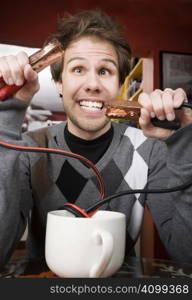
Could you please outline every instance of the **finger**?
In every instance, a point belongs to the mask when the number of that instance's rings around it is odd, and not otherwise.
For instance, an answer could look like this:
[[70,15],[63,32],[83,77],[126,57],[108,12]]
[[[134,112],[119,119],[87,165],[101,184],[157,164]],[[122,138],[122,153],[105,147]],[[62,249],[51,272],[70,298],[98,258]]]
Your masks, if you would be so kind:
[[172,96],[174,94],[174,90],[170,88],[165,88],[163,92],[162,90],[162,94],[165,92],[169,92]]
[[158,119],[163,120],[165,119],[165,114],[163,105],[162,96],[162,92],[161,94],[158,90],[154,90],[156,91],[153,91],[150,95],[151,102],[153,107],[153,110]]
[[24,51],[20,51],[17,55],[17,59],[19,64],[22,69],[24,69],[25,65],[28,64],[29,64],[29,60],[28,56]]
[[163,91],[159,89],[155,89],[155,91],[159,93],[161,96],[163,93]]
[[40,87],[37,73],[32,69],[31,65],[27,64],[24,68],[25,84],[17,93],[15,96],[16,98],[27,101],[27,102],[31,101],[32,98],[37,91],[38,93],[38,91]]
[[14,82],[12,78],[11,69],[10,71],[9,65],[5,56],[4,57],[0,57],[0,68],[1,76],[2,76],[5,83],[9,85],[12,85]]
[[170,121],[173,121],[175,118],[174,104],[173,97],[174,91],[170,89],[165,89],[165,90],[162,95],[162,98],[164,110],[166,119]]
[[139,124],[143,132],[143,133],[146,137],[150,137],[159,139],[163,139],[169,135],[171,134],[171,130],[167,129],[160,128],[155,126],[151,123],[150,117],[147,111],[144,110],[146,109],[141,109],[141,115],[139,119]]
[[24,70],[24,75],[26,79],[28,82],[32,82],[38,80],[38,76],[37,72],[35,72],[32,68],[30,64],[26,64],[28,65],[25,65]]
[[174,93],[174,98],[173,96],[174,102],[174,107],[177,108],[181,106],[183,102],[187,102],[187,96],[184,90],[180,88],[179,88],[175,90]]
[[38,80],[38,77],[37,72],[34,71],[32,67],[29,63],[29,58],[27,54],[25,52],[21,51],[20,53],[19,51],[17,58],[18,56],[18,61],[21,67],[24,71],[24,77],[27,82],[32,82]]
[[150,112],[144,108],[141,108],[140,113],[139,123],[142,129],[145,130],[149,130],[152,125],[153,128],[152,122],[151,124],[151,119]]
[[149,111],[151,117],[155,117],[155,112],[154,114],[153,108],[149,95],[143,92],[143,93],[140,94],[138,100],[139,104],[144,108]]
[[8,64],[11,75],[12,80],[15,85],[20,86],[24,83],[24,75],[23,70],[20,65],[18,61],[16,56],[11,56],[13,55],[6,57],[7,64]]

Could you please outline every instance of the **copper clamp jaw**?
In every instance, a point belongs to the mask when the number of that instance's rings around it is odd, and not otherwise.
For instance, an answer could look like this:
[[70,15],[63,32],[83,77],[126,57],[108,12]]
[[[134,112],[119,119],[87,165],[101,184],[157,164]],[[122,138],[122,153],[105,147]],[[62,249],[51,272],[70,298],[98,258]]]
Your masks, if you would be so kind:
[[[39,72],[48,66],[61,59],[64,53],[63,47],[57,39],[54,39],[49,42],[40,50],[36,52],[29,57],[29,62],[32,67],[34,71]],[[20,89],[21,89],[23,85],[21,86],[11,85],[7,85],[4,81],[2,77],[0,77],[0,101],[4,101],[5,100]]]
[[138,103],[134,102],[130,102],[129,104],[128,100],[126,103],[119,103],[108,105],[106,106],[107,110],[106,111],[106,115],[110,118],[119,119],[123,119],[131,121],[136,122],[139,120],[140,115],[140,111],[141,107]]
[[[133,122],[138,122],[140,115],[141,106],[140,106],[138,102],[129,101],[123,102],[116,103],[106,105],[106,116],[112,119],[120,119],[127,120]],[[166,129],[176,130],[180,128],[181,125],[179,121],[175,119],[175,120],[171,121],[165,120],[160,120],[157,118],[152,118],[151,121],[154,126],[159,127]],[[192,103],[188,102],[184,102],[178,109],[180,109],[184,107],[192,109]]]

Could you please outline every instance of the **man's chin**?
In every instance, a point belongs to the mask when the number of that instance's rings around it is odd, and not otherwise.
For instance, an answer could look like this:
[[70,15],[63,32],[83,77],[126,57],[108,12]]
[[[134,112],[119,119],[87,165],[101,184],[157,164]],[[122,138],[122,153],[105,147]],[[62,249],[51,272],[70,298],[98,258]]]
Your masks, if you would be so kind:
[[109,123],[110,125],[110,120],[107,119],[101,122],[94,122],[94,120],[90,120],[90,121],[85,123],[80,126],[82,129],[91,133],[91,132],[95,133],[101,131],[107,127],[108,128]]
[[102,122],[94,122],[94,120],[90,120],[85,122],[79,122],[75,124],[76,128],[78,128],[78,132],[79,131],[92,135],[96,136],[95,135],[99,136],[106,132],[110,127],[111,121],[107,118]]

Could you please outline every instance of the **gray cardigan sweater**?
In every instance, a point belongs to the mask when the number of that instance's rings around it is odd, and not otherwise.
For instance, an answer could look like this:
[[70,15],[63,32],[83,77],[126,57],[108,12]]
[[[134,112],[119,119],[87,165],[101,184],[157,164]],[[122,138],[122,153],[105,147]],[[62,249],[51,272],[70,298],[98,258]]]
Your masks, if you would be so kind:
[[[44,250],[47,212],[58,208],[68,201],[61,192],[56,183],[65,160],[88,181],[76,200],[76,204],[84,208],[91,206],[100,196],[97,181],[93,172],[78,160],[64,156],[54,154],[36,153],[28,153],[6,149],[1,146],[0,151],[0,266],[5,265],[21,237],[28,222],[28,234],[27,245],[29,258],[35,260],[44,258]],[[141,130],[122,124],[114,124],[114,137],[108,149],[101,159],[97,162],[96,166],[105,180],[106,196],[129,189],[141,188],[163,188],[176,186],[188,180],[192,174],[192,159],[190,154],[192,149],[192,141],[191,134],[192,124],[179,130],[164,142],[145,137]],[[122,212],[126,215],[127,223],[127,253],[129,253],[139,235],[143,217],[144,205],[148,206],[160,236],[172,259],[183,262],[192,262],[192,210],[191,187],[186,190],[167,194],[136,194],[122,196],[113,200],[108,204],[103,205],[100,209],[107,209]],[[58,125],[41,129],[21,135],[21,128],[27,105],[18,99],[10,99],[0,104],[0,139],[17,145],[35,146],[69,150],[64,137],[65,122]]]

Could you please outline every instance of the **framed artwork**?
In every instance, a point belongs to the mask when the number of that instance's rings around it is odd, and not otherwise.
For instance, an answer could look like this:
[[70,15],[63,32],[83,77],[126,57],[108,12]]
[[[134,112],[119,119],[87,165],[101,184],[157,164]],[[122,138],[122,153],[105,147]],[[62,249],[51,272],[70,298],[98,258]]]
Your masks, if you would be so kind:
[[188,99],[192,101],[192,54],[171,52],[161,52],[161,87],[162,89],[169,88],[175,89],[180,87],[184,89],[187,93]]

